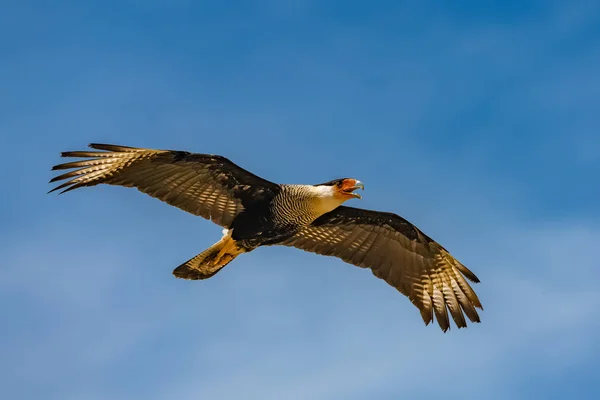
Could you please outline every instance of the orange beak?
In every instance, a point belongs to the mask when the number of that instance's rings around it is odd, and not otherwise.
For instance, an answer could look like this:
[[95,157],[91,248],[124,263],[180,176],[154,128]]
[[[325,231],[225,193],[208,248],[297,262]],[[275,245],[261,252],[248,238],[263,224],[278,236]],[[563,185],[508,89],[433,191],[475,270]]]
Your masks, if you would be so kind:
[[356,193],[354,193],[355,190],[360,189],[364,190],[364,184],[358,180],[354,179],[345,179],[342,184],[341,189],[341,193],[348,196],[353,197],[360,199],[362,198],[360,194]]

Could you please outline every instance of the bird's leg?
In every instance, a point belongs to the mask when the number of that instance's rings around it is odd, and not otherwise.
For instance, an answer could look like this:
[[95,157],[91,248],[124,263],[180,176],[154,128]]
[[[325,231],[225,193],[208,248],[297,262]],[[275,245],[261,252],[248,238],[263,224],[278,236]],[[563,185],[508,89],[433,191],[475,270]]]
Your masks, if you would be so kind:
[[223,236],[220,242],[225,242],[223,246],[215,256],[210,262],[213,265],[222,264],[230,261],[234,258],[233,254],[238,254],[240,249],[235,240],[231,239],[232,230],[227,230],[223,229]]

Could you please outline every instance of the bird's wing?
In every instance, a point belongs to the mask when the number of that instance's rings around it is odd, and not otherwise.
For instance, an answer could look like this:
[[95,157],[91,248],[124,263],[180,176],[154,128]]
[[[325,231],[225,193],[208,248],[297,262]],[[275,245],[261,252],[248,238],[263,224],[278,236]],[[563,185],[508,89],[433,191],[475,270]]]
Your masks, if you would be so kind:
[[396,214],[340,206],[336,209],[322,216],[282,244],[318,254],[337,257],[351,264],[365,268],[370,268],[375,276],[382,279],[408,297],[419,310],[426,325],[433,321],[434,314],[442,330],[446,331],[449,327],[448,310],[459,328],[466,327],[465,313],[472,322],[480,322],[476,307],[482,309],[481,303],[465,277],[474,282],[479,282],[478,278],[440,245],[427,236],[412,224]]
[[229,227],[234,218],[252,202],[273,196],[279,189],[278,185],[261,178],[243,169],[224,157],[216,155],[191,153],[183,151],[147,149],[104,144],[89,144],[91,148],[102,151],[77,151],[63,152],[61,156],[85,158],[85,160],[70,162],[54,166],[52,170],[76,169],[53,178],[50,182],[73,178],[52,190],[64,189],[61,193],[81,187],[105,184],[133,187],[149,195],[188,212],[209,219],[222,226]]

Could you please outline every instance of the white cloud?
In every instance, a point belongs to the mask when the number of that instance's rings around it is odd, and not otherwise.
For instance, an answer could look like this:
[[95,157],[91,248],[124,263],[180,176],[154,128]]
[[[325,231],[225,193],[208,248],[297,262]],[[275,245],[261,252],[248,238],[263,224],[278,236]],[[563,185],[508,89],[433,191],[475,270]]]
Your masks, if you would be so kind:
[[[488,235],[488,248],[472,248],[470,252],[477,265],[475,269],[487,277],[477,287],[486,309],[482,314],[482,323],[466,330],[453,330],[444,336],[436,326],[424,328],[416,310],[402,296],[374,283],[379,281],[370,275],[339,271],[348,275],[329,282],[323,289],[337,294],[324,296],[313,291],[293,298],[297,301],[323,302],[319,305],[290,305],[280,292],[255,310],[251,301],[243,307],[249,314],[236,316],[231,322],[235,335],[212,336],[209,342],[189,347],[190,357],[187,364],[179,366],[185,373],[166,384],[156,397],[195,398],[200,395],[210,398],[230,398],[244,396],[255,398],[363,398],[371,393],[400,391],[410,397],[442,395],[480,398],[481,393],[494,391],[496,397],[501,398],[519,393],[519,380],[514,377],[515,371],[534,367],[538,375],[549,377],[588,360],[588,351],[593,344],[600,313],[594,306],[600,299],[593,285],[600,275],[593,266],[594,259],[587,246],[600,240],[600,232],[569,225],[558,226],[553,229],[522,229],[517,225],[508,226],[500,224]],[[236,272],[247,285],[261,286],[261,277],[242,270]],[[353,279],[361,280],[356,286],[377,286],[377,290],[348,290],[343,283]],[[508,241],[508,252],[494,253],[495,244],[502,240]],[[317,259],[318,268],[336,269],[329,261]],[[244,297],[244,287],[241,283],[235,296]],[[302,312],[301,308],[308,308],[316,314]],[[285,282],[293,292],[293,282]],[[312,275],[309,279],[326,279]],[[269,334],[270,329],[281,331]],[[284,304],[277,304],[278,297]]]

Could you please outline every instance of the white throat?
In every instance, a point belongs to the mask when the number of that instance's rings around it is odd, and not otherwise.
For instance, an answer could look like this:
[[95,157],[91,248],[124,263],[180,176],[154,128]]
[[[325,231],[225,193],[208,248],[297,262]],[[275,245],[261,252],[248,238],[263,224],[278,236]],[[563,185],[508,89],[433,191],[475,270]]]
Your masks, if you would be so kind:
[[314,198],[314,202],[316,209],[321,215],[333,210],[342,204],[345,200],[335,196],[335,190],[333,186],[308,186],[311,193]]

